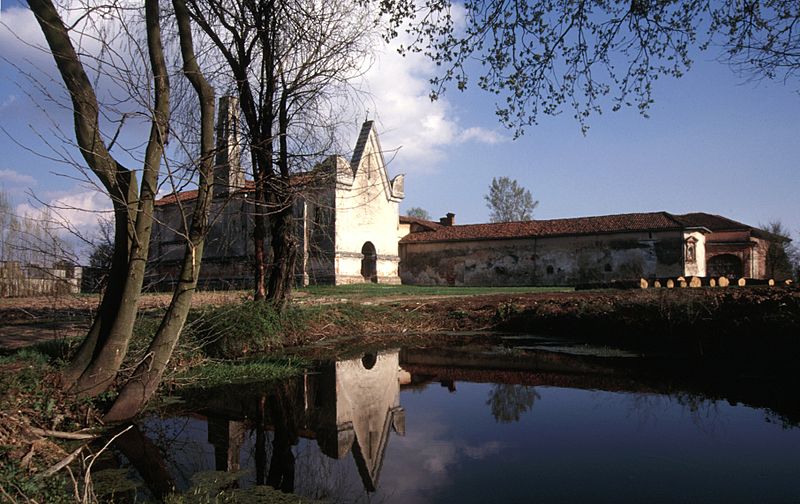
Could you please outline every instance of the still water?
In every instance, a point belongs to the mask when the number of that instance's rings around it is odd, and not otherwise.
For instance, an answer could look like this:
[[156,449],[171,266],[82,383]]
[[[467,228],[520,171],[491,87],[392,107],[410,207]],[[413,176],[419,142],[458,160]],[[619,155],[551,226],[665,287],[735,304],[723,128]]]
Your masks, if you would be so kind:
[[[145,487],[174,486],[183,492],[192,486],[192,477],[204,471],[233,471],[240,489],[261,483],[309,497],[337,502],[477,502],[800,502],[800,429],[796,428],[797,390],[759,394],[752,380],[730,386],[688,387],[685,380],[661,382],[583,358],[545,353],[440,352],[429,350],[383,351],[320,365],[303,377],[280,384],[255,384],[198,392],[186,398],[182,408],[149,419],[140,426],[144,435],[166,458],[132,465],[164,467],[160,474],[144,476]],[[747,397],[775,396],[774,403],[762,404]]]

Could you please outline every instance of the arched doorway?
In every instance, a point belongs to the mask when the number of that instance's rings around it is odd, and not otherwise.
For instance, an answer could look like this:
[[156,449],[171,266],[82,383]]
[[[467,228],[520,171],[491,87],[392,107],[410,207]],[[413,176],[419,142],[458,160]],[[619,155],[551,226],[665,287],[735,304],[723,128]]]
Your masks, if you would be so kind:
[[377,254],[375,246],[371,242],[367,241],[363,246],[361,252],[363,256],[361,263],[361,274],[364,279],[377,284]]
[[710,277],[718,277],[739,278],[743,276],[743,264],[740,258],[732,254],[722,254],[711,257],[707,261],[707,275]]

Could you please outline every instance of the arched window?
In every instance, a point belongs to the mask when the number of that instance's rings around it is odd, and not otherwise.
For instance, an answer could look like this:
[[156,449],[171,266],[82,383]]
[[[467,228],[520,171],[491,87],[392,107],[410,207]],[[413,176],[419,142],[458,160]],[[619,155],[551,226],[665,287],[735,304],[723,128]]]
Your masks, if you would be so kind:
[[373,353],[364,354],[361,360],[363,367],[367,370],[372,369],[375,365],[377,361],[377,355]]
[[375,246],[371,242],[367,241],[362,247],[361,253],[364,255],[361,262],[361,274],[364,279],[377,284],[377,254]]

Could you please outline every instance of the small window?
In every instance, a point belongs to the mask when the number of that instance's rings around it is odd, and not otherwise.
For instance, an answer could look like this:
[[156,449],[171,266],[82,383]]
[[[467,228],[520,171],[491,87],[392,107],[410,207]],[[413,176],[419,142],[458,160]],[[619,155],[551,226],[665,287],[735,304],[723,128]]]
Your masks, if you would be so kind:
[[548,265],[546,269],[546,273],[549,275],[551,275],[554,273],[554,269],[552,265]]
[[605,272],[612,272],[612,265],[607,263],[604,267]]

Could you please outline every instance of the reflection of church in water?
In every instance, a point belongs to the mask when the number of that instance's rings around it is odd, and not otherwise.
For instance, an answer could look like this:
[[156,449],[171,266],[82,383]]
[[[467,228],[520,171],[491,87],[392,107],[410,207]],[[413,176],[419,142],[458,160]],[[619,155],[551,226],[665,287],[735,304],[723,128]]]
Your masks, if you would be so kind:
[[387,445],[391,432],[405,435],[405,413],[399,402],[401,377],[408,375],[400,369],[398,350],[366,354],[357,358],[324,363],[298,379],[285,382],[272,389],[240,399],[224,394],[218,396],[207,411],[208,427],[208,441],[213,445],[216,470],[229,471],[240,469],[241,452],[248,432],[254,432],[255,483],[269,485],[287,492],[295,492],[296,455],[292,448],[302,439],[315,441],[324,456],[335,460],[346,459],[351,453],[365,491],[371,492],[376,490]]

